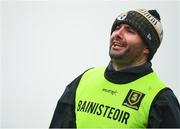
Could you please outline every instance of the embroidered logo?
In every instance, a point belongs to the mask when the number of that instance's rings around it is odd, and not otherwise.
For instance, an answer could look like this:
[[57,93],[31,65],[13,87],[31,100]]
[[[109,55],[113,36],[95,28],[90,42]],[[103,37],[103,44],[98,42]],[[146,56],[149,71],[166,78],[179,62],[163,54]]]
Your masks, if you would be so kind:
[[103,87],[102,91],[108,93],[110,93],[112,95],[116,95],[118,93],[117,90],[106,89],[104,88]]
[[145,94],[138,91],[137,91],[130,89],[122,105],[126,106],[133,109],[138,110],[140,106],[142,100],[145,95]]
[[120,14],[117,18],[117,20],[121,20],[120,21],[125,19],[127,17],[127,13],[124,13]]
[[152,38],[151,39],[151,35],[150,32],[147,36],[147,37],[150,41]]

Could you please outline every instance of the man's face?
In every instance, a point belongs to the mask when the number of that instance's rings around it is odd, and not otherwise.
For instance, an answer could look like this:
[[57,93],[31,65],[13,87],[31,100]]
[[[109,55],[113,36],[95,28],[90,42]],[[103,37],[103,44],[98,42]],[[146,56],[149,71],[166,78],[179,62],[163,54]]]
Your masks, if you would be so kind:
[[140,60],[149,53],[149,51],[143,41],[139,34],[131,27],[129,25],[125,24],[120,24],[120,25],[116,27],[116,28],[113,32],[110,38],[110,43],[109,54],[111,58],[111,59],[122,60],[126,62],[131,62]]

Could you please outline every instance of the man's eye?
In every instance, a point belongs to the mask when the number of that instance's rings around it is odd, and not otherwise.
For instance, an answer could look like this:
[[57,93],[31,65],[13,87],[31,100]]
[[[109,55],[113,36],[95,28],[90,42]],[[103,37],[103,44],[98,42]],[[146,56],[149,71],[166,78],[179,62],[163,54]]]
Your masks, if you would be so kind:
[[120,28],[118,25],[115,29],[115,30],[119,30]]
[[131,33],[136,34],[137,33],[134,29],[130,28],[127,28],[127,31]]

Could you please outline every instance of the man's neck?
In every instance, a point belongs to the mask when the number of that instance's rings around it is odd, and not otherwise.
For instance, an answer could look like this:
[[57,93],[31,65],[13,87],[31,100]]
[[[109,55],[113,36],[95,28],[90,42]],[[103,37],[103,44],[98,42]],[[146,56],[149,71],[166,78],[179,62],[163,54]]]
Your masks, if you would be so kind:
[[113,83],[120,84],[122,84],[129,83],[150,73],[154,71],[153,70],[151,66],[152,66],[152,63],[149,61],[144,64],[134,67],[124,69],[119,71],[115,71],[113,67],[112,68],[112,64],[111,61],[105,71],[105,74],[104,75],[106,79]]
[[122,62],[117,60],[111,60],[112,66],[115,71],[120,71],[120,70],[128,68],[133,67],[139,66],[144,64],[148,61],[144,60],[131,63]]

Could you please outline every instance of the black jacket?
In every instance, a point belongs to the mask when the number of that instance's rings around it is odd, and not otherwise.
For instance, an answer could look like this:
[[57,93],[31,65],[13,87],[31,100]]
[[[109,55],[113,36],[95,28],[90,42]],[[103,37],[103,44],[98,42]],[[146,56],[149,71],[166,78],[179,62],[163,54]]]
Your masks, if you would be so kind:
[[[180,106],[176,97],[173,92],[170,88],[165,88],[158,93],[154,99],[150,109],[149,117],[148,122],[148,127],[146,128],[180,128]],[[50,127],[51,128],[76,128],[76,124],[75,119],[76,119],[75,114],[75,97],[76,89],[83,74],[79,76],[68,85],[65,90],[58,102],[51,122]],[[111,65],[112,64],[109,64],[104,73],[105,78],[111,82],[118,84],[123,84],[131,82],[148,74],[152,72],[151,63],[146,63],[146,64],[139,66],[131,68],[129,68],[119,71],[114,71]]]

